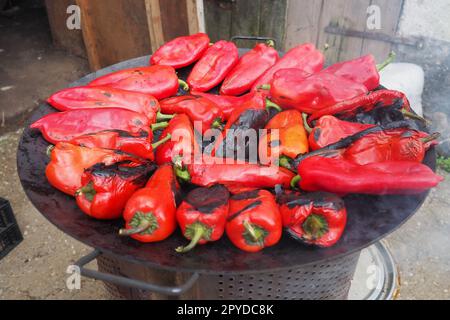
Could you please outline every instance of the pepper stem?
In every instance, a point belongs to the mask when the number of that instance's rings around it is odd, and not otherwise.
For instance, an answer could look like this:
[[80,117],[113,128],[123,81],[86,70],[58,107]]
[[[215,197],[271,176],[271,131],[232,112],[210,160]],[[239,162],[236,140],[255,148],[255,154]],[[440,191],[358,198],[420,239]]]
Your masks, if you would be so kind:
[[151,127],[152,131],[156,131],[157,130],[166,128],[169,124],[168,122],[157,122],[159,123],[155,123],[151,125]]
[[137,227],[128,229],[120,229],[119,232],[119,236],[128,236],[136,234],[139,234],[147,230],[151,226],[151,222],[149,220],[143,219]]
[[377,64],[377,70],[380,71],[384,69],[385,67],[394,61],[396,57],[396,53],[392,51],[391,51],[388,56],[386,60],[380,64]]
[[216,118],[213,122],[211,126],[211,128],[222,130],[223,130],[223,124],[221,119],[220,118]]
[[96,191],[94,188],[93,182],[92,181],[78,190],[76,191],[75,196],[84,195],[86,199],[91,203],[96,193]]
[[178,178],[185,182],[189,182],[191,179],[191,177],[188,170],[181,167],[177,165],[175,165],[175,173]]
[[441,134],[437,132],[435,133],[434,133],[426,137],[420,139],[423,144],[424,142],[424,144],[435,140],[439,138],[441,135]]
[[176,115],[164,114],[159,111],[157,112],[157,116],[156,118],[158,122],[160,121],[169,120],[170,120]]
[[266,109],[269,110],[270,108],[274,108],[275,109],[279,112],[283,111],[282,110],[281,107],[276,104],[268,99],[266,99]]
[[304,233],[304,238],[308,240],[315,240],[319,239],[327,233],[329,229],[328,224],[326,220],[323,216],[315,214],[310,214],[305,220],[302,225],[302,226]]
[[207,232],[206,228],[200,223],[195,223],[192,227],[193,235],[190,242],[187,246],[180,246],[175,249],[176,252],[181,253],[185,253],[193,249],[204,236]]
[[429,124],[431,122],[416,114],[411,112],[404,109],[401,109],[402,114],[406,117],[413,119],[418,120],[425,123]]
[[55,147],[54,145],[49,145],[46,150],[46,155],[49,157],[51,157],[51,154],[53,150]]
[[261,85],[256,88],[258,89],[265,90],[269,90],[271,89],[271,85],[269,84],[263,84],[265,85]]
[[309,135],[311,133],[313,129],[309,126],[307,119],[308,118],[308,114],[304,113],[302,113],[303,120],[303,124],[304,128]]
[[167,134],[167,136],[152,144],[152,148],[155,149],[162,145],[163,144],[168,141],[172,138],[171,134]]
[[266,42],[267,46],[274,48],[275,46],[275,42],[272,40],[267,40]]
[[264,240],[268,233],[266,230],[259,226],[251,223],[247,220],[246,219],[243,223],[243,224],[245,231],[243,235],[244,239],[246,240],[248,244],[262,246],[264,245]]
[[295,175],[297,176],[293,177],[290,183],[291,188],[293,189],[297,188],[298,184],[301,180],[301,176],[299,175]]
[[179,85],[182,89],[183,90],[187,92],[189,91],[189,86],[184,80],[180,79],[178,79]]
[[292,169],[292,167],[291,163],[290,158],[289,158],[286,156],[282,155],[279,160],[279,166],[283,167],[290,170]]

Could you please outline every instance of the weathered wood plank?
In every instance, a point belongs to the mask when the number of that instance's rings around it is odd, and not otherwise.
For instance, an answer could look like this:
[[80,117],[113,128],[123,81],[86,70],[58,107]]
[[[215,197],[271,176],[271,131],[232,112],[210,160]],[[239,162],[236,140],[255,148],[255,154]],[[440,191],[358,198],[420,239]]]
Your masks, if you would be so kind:
[[212,42],[215,42],[219,40],[224,39],[228,40],[231,36],[231,23],[232,25],[231,14],[232,6],[230,2],[214,0],[204,0],[205,19],[206,25],[206,30],[209,35]]
[[159,3],[164,39],[165,42],[169,41],[179,36],[185,35],[189,33],[189,28],[187,10],[187,5],[186,0],[160,0]]
[[80,29],[69,30],[66,24],[68,16],[67,9],[70,5],[76,5],[76,0],[46,0],[45,2],[47,10],[47,13],[54,45],[59,48],[63,49],[75,55],[87,58],[87,53],[83,39],[83,35]]
[[187,0],[186,5],[187,3],[187,12],[189,31],[190,34],[194,34],[200,32],[205,32],[205,26],[204,13],[203,0]]
[[324,0],[288,0],[287,5],[286,26],[284,44],[283,49],[287,50],[299,44],[307,42],[316,44],[318,39],[319,31],[319,27],[321,12]]
[[277,43],[277,48],[280,49],[284,47],[283,44],[285,36],[286,28],[286,14],[287,0],[261,0],[260,7],[259,31],[259,35],[263,36],[267,36],[271,37],[275,39]]
[[[261,0],[254,0],[250,1],[244,0],[235,0],[232,4],[232,11],[231,15],[232,19],[231,26],[231,36],[241,35],[244,36],[258,36],[259,34],[260,23],[261,13]],[[251,48],[255,45],[255,41],[239,40],[235,43],[240,47],[247,48]]]
[[145,6],[143,0],[99,0],[95,1],[83,0],[77,0],[82,12],[82,25],[83,35],[91,66],[94,70],[128,59],[144,55],[150,53],[150,39],[148,35],[148,27]]
[[145,7],[147,19],[148,33],[149,31],[152,52],[156,51],[160,46],[164,44],[164,35],[163,31],[161,13],[159,4],[160,4],[159,0],[145,0]]
[[[403,0],[372,0],[370,5],[378,5],[381,10],[381,30],[372,30],[375,32],[381,32],[388,35],[395,35],[397,31],[403,4]],[[384,60],[387,56],[391,50],[392,45],[387,42],[373,40],[369,39],[364,39],[362,49],[362,54],[366,54],[370,53],[374,55],[376,59],[380,62]],[[366,32],[371,32],[371,31],[366,28]]]

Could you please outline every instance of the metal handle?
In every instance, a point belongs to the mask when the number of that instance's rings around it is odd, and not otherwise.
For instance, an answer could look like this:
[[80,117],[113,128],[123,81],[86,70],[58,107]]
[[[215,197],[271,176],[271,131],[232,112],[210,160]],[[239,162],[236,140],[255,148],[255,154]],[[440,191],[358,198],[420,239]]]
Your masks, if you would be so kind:
[[79,267],[81,275],[86,277],[111,283],[121,286],[150,291],[156,293],[172,296],[178,296],[191,289],[199,277],[199,273],[193,273],[191,277],[182,285],[177,287],[171,287],[163,286],[147,283],[142,281],[105,273],[85,268],[85,265],[92,261],[102,254],[99,250],[95,250],[78,260],[75,265]]
[[236,42],[234,41],[239,40],[244,40],[263,41],[272,41],[274,42],[274,46],[276,49],[277,40],[271,37],[252,36],[245,36],[237,35],[232,37],[231,36],[230,41]]

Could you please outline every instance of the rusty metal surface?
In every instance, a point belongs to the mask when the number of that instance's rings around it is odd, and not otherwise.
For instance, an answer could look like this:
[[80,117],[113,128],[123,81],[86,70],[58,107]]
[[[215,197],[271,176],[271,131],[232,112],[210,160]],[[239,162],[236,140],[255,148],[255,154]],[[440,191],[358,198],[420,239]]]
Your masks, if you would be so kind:
[[[298,267],[332,260],[357,252],[381,239],[396,229],[412,216],[423,203],[428,193],[404,196],[372,196],[352,195],[344,198],[348,211],[348,222],[345,233],[336,246],[328,249],[318,249],[302,245],[285,235],[278,245],[255,254],[248,254],[237,249],[225,238],[215,243],[204,246],[200,246],[190,253],[181,255],[175,252],[176,247],[186,242],[178,229],[175,234],[165,241],[153,244],[143,244],[134,240],[117,236],[118,229],[123,225],[123,221],[97,221],[85,215],[78,209],[74,199],[51,187],[45,178],[45,167],[49,160],[45,152],[48,144],[37,131],[26,128],[19,145],[17,160],[20,179],[27,196],[34,205],[47,219],[61,230],[78,240],[113,256],[117,256],[128,261],[141,263],[149,267],[168,270],[189,272],[196,271],[207,274],[252,273],[287,270]],[[131,67],[147,65],[149,57],[141,57],[112,66],[89,75],[72,84],[81,86],[96,77],[117,70]],[[45,115],[57,111],[43,103],[32,116],[29,123]],[[425,163],[435,170],[436,153],[432,148],[426,155]],[[180,70],[179,74],[181,78],[185,78],[189,70]]]

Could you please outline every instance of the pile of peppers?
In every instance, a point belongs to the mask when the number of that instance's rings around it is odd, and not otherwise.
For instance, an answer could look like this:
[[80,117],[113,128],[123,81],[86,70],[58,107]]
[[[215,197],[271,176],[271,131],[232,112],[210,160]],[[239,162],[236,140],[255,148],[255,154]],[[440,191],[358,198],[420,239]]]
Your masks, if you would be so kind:
[[[393,53],[382,63],[377,65],[372,54],[326,67],[324,55],[312,43],[297,45],[281,57],[272,42],[260,43],[240,57],[235,43],[223,40],[213,43],[205,32],[173,39],[159,48],[151,57],[149,65],[117,71],[100,77],[83,86],[64,89],[51,95],[46,102],[57,110],[31,124],[50,144],[47,150],[49,160],[45,174],[52,186],[74,198],[81,211],[93,219],[105,220],[122,219],[124,223],[118,235],[146,243],[163,241],[179,230],[187,242],[174,249],[180,254],[186,254],[200,245],[209,245],[226,237],[239,249],[251,253],[276,245],[285,234],[306,245],[322,248],[335,246],[345,231],[347,216],[345,196],[349,194],[385,195],[392,194],[418,194],[436,186],[443,180],[423,163],[426,154],[437,142],[439,134],[425,132],[427,121],[413,112],[404,93],[380,87],[380,70],[394,59]],[[178,78],[176,69],[191,68],[186,82]],[[251,132],[257,132],[257,144],[244,138]],[[257,152],[257,162],[252,162],[249,157]],[[241,137],[245,143],[236,146],[234,142]]]

